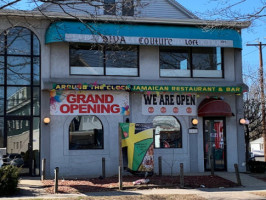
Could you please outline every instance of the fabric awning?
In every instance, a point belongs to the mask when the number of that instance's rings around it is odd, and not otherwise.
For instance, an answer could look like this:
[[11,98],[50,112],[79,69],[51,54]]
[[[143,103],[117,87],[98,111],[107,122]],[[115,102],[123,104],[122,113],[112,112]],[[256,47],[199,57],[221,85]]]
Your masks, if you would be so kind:
[[184,46],[221,47],[242,48],[241,36],[236,30],[232,29],[220,28],[206,29],[198,27],[194,27],[170,25],[160,25],[138,24],[105,23],[99,22],[95,23],[91,22],[84,23],[73,21],[59,21],[51,24],[46,32],[45,40],[46,44],[57,42],[73,42],[96,43],[106,43],[138,45],[167,46]]
[[223,100],[222,99],[218,99],[210,98],[211,99],[206,99],[201,102],[198,108],[198,116],[205,116],[203,117],[212,116],[233,116],[230,105]]

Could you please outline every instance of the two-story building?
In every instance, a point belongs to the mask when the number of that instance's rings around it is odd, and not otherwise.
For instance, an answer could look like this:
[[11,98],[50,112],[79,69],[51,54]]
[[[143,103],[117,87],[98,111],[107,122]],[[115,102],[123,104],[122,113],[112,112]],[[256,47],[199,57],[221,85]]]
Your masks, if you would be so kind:
[[[154,172],[158,174],[158,157],[162,157],[163,174],[178,173],[180,163],[184,163],[185,172],[203,172],[210,169],[213,163],[214,170],[233,171],[235,162],[239,165],[241,171],[245,171],[245,147],[243,127],[239,123],[239,119],[243,117],[243,104],[242,95],[247,89],[242,80],[241,29],[248,27],[249,22],[230,22],[201,20],[174,0],[134,0],[117,3],[111,0],[90,5],[77,1],[68,1],[61,4],[46,3],[31,11],[0,10],[0,45],[0,147],[6,147],[9,154],[15,152],[27,157],[26,172],[33,175],[40,175],[40,160],[46,158],[46,174],[52,177],[55,167],[59,167],[61,176],[76,176],[99,177],[102,172],[102,158],[105,158],[106,176],[117,175],[119,162],[119,123],[127,122],[134,123],[152,123],[154,127]],[[43,118],[50,118],[50,124],[43,123]],[[16,129],[23,129],[22,133]]]

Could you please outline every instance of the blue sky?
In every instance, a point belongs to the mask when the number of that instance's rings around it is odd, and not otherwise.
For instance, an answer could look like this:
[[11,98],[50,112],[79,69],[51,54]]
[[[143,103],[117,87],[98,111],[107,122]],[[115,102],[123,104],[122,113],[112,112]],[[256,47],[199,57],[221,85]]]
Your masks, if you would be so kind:
[[[250,28],[245,29],[242,31],[243,47],[243,53],[242,51],[243,59],[243,73],[245,74],[258,75],[259,59],[259,52],[257,47],[249,47],[245,45],[248,43],[253,44],[259,41],[266,44],[266,16],[265,18],[256,20],[254,24],[252,24]],[[176,0],[183,6],[195,14],[200,17],[209,10],[216,9],[214,8],[224,7],[224,3],[229,0]],[[246,0],[245,2],[235,7],[235,11],[242,13],[245,13],[253,10],[261,6],[261,1],[265,0]],[[31,9],[35,4],[30,4],[31,0],[23,0],[18,4],[16,4],[16,8],[23,9]],[[266,45],[263,50],[264,68],[266,68]],[[230,0],[231,4],[236,2],[240,0]],[[0,2],[0,7],[3,2],[4,1]],[[266,11],[264,11],[265,16],[266,15]],[[218,17],[220,16],[215,16]]]
[[[258,43],[258,41],[262,42],[262,43],[266,44],[266,17],[263,19],[259,19],[252,24],[249,28],[242,30],[242,37],[243,53],[242,51],[243,59],[243,73],[245,74],[258,75],[259,59],[259,51],[257,47],[246,46],[247,43],[251,44]],[[220,7],[225,5],[219,5],[218,2],[221,3],[225,2],[225,0],[186,0],[177,0],[178,2],[190,11],[200,17],[202,13],[209,10],[214,9],[220,6]],[[247,0],[235,8],[236,11],[244,14],[257,8],[261,6],[261,0]],[[264,60],[263,64],[264,68],[264,74],[266,74],[266,45],[262,51]],[[230,3],[233,3],[239,0],[231,0]],[[266,11],[264,11],[265,16],[266,15]]]

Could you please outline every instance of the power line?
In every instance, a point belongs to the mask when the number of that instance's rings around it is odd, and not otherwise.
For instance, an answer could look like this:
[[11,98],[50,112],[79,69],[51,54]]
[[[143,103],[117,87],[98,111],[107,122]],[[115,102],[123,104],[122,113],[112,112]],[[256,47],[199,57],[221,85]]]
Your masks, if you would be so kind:
[[252,51],[244,55],[245,56],[250,54],[258,50],[253,50],[255,51]]

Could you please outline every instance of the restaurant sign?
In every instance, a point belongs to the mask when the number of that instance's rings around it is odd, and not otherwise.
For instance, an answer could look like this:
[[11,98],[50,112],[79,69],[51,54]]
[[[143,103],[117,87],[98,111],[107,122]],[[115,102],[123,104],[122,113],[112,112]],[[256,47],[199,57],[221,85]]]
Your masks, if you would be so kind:
[[106,91],[132,91],[149,92],[147,91],[154,92],[162,92],[193,93],[236,93],[238,94],[243,92],[242,87],[240,86],[179,86],[171,85],[173,86],[165,85],[129,85],[131,84],[125,85],[119,85],[99,84],[95,83],[89,84],[86,83],[82,84],[54,84],[53,86],[53,90],[85,90]]
[[217,86],[174,86],[146,85],[135,85],[131,86],[131,91],[144,91],[163,92],[177,92],[184,93],[182,92],[197,93],[202,93],[206,92],[217,93],[242,93],[242,87],[238,87],[224,86],[221,87]]
[[145,94],[142,95],[142,114],[145,115],[188,115],[193,116],[197,115],[196,99],[196,95],[194,94],[178,94],[164,93],[166,94],[162,94],[158,95],[154,94],[149,95]]
[[126,91],[130,90],[131,86],[129,85],[116,85],[102,84],[98,84],[95,82],[96,83],[88,84],[87,83],[81,84],[53,84],[53,89],[58,90],[102,90],[115,91],[113,90],[122,91]]
[[62,91],[57,91],[55,90],[50,92],[50,114],[53,115],[96,115],[94,114],[101,115],[129,115],[129,94],[126,92],[121,92],[115,91],[111,92],[107,91],[70,91],[66,90]]

